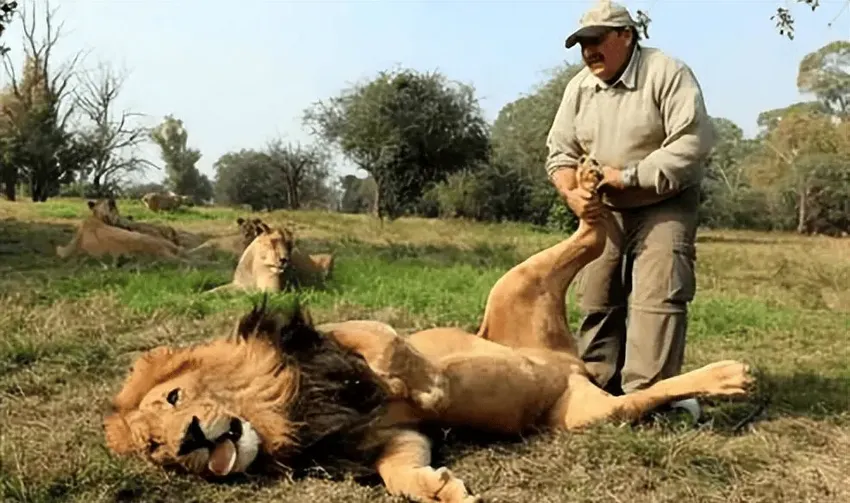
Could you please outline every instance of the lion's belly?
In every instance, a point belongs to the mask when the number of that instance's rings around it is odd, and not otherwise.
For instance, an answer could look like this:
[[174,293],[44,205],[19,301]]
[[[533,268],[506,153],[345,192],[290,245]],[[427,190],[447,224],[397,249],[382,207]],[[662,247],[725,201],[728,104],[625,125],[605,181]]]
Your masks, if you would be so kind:
[[449,425],[460,425],[506,433],[518,433],[540,422],[567,389],[569,371],[555,362],[529,358],[518,354],[508,355],[479,355],[475,353],[461,353],[444,358],[437,363],[449,382],[449,392],[448,407],[440,413],[439,421]]
[[441,328],[419,332],[408,337],[408,342],[438,366],[449,381],[449,394],[448,407],[439,414],[438,421],[447,425],[460,425],[506,433],[515,433],[539,423],[566,390],[569,374],[572,370],[572,358],[568,355],[542,350],[527,351],[514,349],[489,341],[455,328]]

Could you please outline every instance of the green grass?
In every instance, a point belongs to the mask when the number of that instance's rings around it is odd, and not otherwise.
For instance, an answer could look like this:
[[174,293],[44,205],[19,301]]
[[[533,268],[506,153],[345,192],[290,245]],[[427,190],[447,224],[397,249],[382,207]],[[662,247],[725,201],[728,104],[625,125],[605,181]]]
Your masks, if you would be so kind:
[[[701,232],[698,247],[698,296],[692,307],[686,365],[688,369],[722,358],[743,359],[755,365],[761,378],[755,397],[742,403],[709,403],[708,422],[695,429],[675,422],[626,427],[606,425],[581,434],[546,434],[524,439],[489,438],[453,431],[435,449],[436,463],[444,463],[491,502],[808,501],[847,501],[850,441],[850,241],[740,232]],[[256,295],[201,295],[199,291],[228,280],[235,260],[223,256],[204,266],[167,265],[141,259],[116,264],[82,259],[59,261],[53,248],[70,240],[76,220],[87,214],[84,199],[58,199],[43,203],[0,203],[0,501],[308,501],[393,501],[380,485],[310,479],[297,481],[259,479],[236,485],[211,484],[158,470],[135,459],[114,458],[104,448],[100,422],[105,405],[117,390],[135,354],[155,346],[204,340],[231,329],[234,318],[249,308]],[[441,324],[476,328],[490,287],[511,265],[564,237],[519,225],[404,219],[382,225],[367,217],[303,211],[261,214],[266,221],[293,225],[305,250],[336,253],[336,273],[326,289],[303,292],[317,322],[364,317],[387,321],[404,333]],[[122,212],[142,221],[162,221],[187,231],[215,235],[235,231],[235,219],[248,213],[222,208],[192,208],[172,214],[153,214],[134,201],[118,201]],[[292,294],[277,294],[271,302],[289,303]],[[574,327],[579,315],[570,304],[570,321]]]

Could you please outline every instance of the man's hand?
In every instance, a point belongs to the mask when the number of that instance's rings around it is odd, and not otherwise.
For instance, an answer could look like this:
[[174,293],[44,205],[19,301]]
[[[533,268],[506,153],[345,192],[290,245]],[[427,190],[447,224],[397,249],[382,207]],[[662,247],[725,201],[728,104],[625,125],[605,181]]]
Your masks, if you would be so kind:
[[626,188],[623,178],[621,170],[608,166],[602,166],[603,178],[598,187],[600,190],[609,187],[615,190],[622,190]]
[[552,177],[552,182],[560,195],[565,201],[570,210],[579,218],[586,221],[591,222],[598,218],[605,211],[600,199],[597,195],[591,193],[577,184],[575,168],[567,168],[555,172]]
[[590,222],[595,221],[603,212],[604,208],[599,197],[583,188],[577,187],[561,193],[571,211],[580,219]]

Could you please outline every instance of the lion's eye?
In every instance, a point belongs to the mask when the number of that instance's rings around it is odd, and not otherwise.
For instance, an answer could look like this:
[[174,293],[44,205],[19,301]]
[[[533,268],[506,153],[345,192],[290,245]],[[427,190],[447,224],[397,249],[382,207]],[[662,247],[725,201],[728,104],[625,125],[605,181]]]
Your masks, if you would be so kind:
[[167,402],[173,406],[176,406],[176,404],[179,398],[179,388],[175,388],[169,392],[166,398]]

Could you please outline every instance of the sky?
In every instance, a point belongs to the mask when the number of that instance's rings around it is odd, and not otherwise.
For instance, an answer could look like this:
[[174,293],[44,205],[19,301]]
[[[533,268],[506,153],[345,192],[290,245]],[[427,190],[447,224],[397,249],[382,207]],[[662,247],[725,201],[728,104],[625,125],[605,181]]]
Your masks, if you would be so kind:
[[[313,139],[300,122],[304,109],[384,70],[399,67],[441,72],[451,79],[473,85],[487,120],[494,120],[502,106],[526,94],[545,79],[549,68],[580,60],[579,48],[564,49],[564,40],[593,1],[401,0],[240,0],[50,0],[64,31],[54,54],[58,62],[81,50],[86,54],[81,68],[94,68],[104,62],[125,73],[126,80],[117,104],[122,109],[146,114],[145,125],[154,126],[169,113],[184,121],[190,146],[201,150],[200,171],[214,179],[213,163],[224,153],[245,148],[261,148],[272,138],[310,143]],[[637,9],[648,10],[652,20],[646,45],[658,48],[690,65],[701,84],[710,115],[733,119],[749,136],[756,133],[758,113],[802,100],[794,82],[801,57],[836,39],[850,39],[850,9],[842,10],[846,0],[823,0],[816,12],[789,0],[622,0],[634,15]],[[770,17],[778,6],[793,4],[796,32],[794,41],[778,34]],[[20,29],[13,25],[2,37],[16,59],[22,54]],[[334,167],[339,174],[366,175],[345,162]],[[161,166],[156,148],[149,144],[142,153]],[[161,181],[165,170],[148,172],[143,181]],[[41,13],[46,0],[36,0]]]

